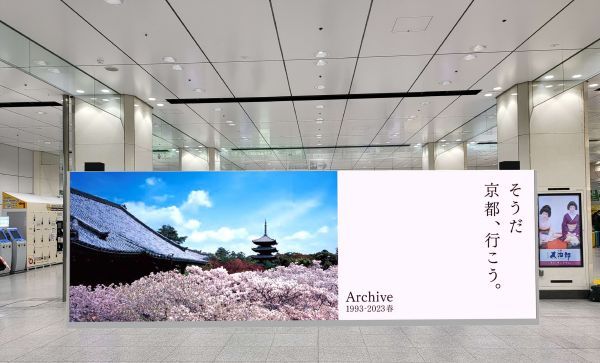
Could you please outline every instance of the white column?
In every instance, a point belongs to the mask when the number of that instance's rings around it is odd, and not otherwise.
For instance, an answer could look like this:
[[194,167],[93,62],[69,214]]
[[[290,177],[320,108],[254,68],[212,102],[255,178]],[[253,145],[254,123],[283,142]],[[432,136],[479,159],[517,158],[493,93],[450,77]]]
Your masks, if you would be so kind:
[[123,122],[124,134],[124,156],[125,170],[130,171],[152,171],[152,108],[148,105],[135,97],[130,95],[121,95],[121,102],[122,107],[121,112]]
[[208,155],[208,160],[209,170],[220,170],[220,154],[217,149],[213,148],[209,148],[207,149]]
[[428,143],[422,146],[422,170],[434,170],[435,168],[435,143]]

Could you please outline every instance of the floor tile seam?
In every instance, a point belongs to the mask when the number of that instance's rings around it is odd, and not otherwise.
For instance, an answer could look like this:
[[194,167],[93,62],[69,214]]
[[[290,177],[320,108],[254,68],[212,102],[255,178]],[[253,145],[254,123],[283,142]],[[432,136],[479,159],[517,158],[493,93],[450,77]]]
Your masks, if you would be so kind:
[[28,352],[21,355],[12,360],[14,361],[34,351],[35,350],[41,349],[47,347],[49,347],[49,344],[58,340],[65,336],[71,334],[69,333],[59,337],[46,343],[41,346],[35,348]]

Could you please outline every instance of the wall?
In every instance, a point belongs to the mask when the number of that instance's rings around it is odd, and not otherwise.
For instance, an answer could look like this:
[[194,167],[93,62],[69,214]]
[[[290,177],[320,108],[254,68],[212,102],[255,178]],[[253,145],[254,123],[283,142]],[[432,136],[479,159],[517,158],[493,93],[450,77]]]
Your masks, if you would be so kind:
[[436,156],[435,161],[435,170],[465,170],[465,150],[464,143],[453,148],[441,153]]
[[49,196],[58,196],[60,188],[59,182],[60,180],[60,160],[58,155],[52,154],[45,152],[34,151],[33,154],[34,165],[33,172],[33,193],[38,195]]
[[33,193],[33,151],[3,144],[0,144],[0,192],[7,191],[27,193]]
[[124,171],[124,131],[122,122],[119,118],[111,114],[82,101],[76,99],[75,104],[75,134],[74,138],[75,148],[75,170],[80,171],[84,171],[84,162],[101,162],[105,164],[105,171]]

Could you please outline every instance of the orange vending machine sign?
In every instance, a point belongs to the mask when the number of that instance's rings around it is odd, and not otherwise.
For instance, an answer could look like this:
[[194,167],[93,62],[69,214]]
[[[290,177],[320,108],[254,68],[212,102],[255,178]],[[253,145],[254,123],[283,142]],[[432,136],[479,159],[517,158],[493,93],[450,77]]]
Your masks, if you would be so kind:
[[2,205],[3,209],[26,209],[27,207],[27,203],[7,193],[3,192],[2,195]]

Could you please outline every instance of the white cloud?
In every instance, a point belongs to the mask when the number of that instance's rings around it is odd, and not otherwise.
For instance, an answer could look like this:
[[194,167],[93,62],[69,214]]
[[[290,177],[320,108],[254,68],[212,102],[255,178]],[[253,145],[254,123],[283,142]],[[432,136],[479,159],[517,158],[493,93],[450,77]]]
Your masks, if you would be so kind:
[[154,177],[150,177],[145,180],[146,185],[150,186],[154,186],[162,182],[163,181],[159,178]]
[[291,235],[283,237],[282,240],[287,240],[291,241],[296,240],[305,240],[312,239],[316,237],[320,234],[325,234],[329,232],[329,227],[327,226],[322,226],[314,233],[313,233],[303,230],[296,232]]
[[147,205],[143,202],[127,202],[125,204],[129,212],[149,226],[154,229],[159,229],[162,225],[169,224],[173,226],[182,226],[185,222],[184,217],[178,207],[174,206],[164,207],[158,207]]
[[166,201],[168,199],[173,197],[174,196],[169,194],[166,194],[162,195],[152,196],[151,198],[157,202],[162,203]]
[[208,208],[212,207],[212,202],[209,197],[208,192],[203,190],[195,190],[190,192],[186,201],[181,208],[186,208],[198,206],[203,206]]
[[191,242],[202,242],[206,240],[214,240],[222,242],[228,242],[239,239],[243,239],[247,240],[246,244],[250,244],[248,237],[248,231],[244,228],[239,228],[235,229],[227,227],[222,227],[216,230],[195,231],[187,238]]
[[191,219],[187,221],[186,221],[184,225],[186,229],[191,230],[195,230],[199,228],[201,224],[201,222],[195,219]]

